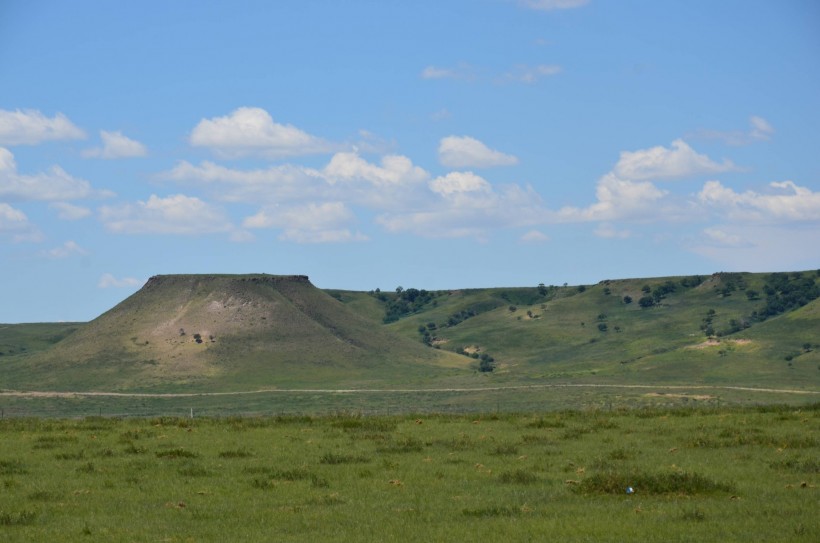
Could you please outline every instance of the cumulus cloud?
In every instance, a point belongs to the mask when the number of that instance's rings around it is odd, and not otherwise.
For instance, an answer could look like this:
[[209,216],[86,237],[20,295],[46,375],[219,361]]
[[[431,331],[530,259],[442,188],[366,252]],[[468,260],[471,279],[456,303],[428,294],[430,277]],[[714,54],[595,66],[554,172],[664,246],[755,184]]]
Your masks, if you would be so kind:
[[85,135],[83,131],[76,126],[62,113],[58,113],[53,117],[49,118],[37,110],[17,110],[13,111],[0,109],[0,145],[36,145],[46,141],[83,139]]
[[585,208],[580,208],[568,206],[561,209],[554,215],[559,222],[598,221],[610,221],[624,219],[645,219],[658,215],[657,204],[667,193],[649,182],[639,182],[622,179],[610,172],[599,180],[596,190],[597,202]]
[[438,150],[439,160],[442,165],[451,168],[468,168],[473,167],[478,168],[518,164],[517,157],[491,149],[477,139],[467,136],[449,136],[441,139]]
[[71,221],[85,218],[91,215],[91,210],[85,207],[75,205],[65,202],[56,202],[49,204],[49,207],[56,210],[58,218]]
[[542,222],[546,211],[539,196],[534,190],[514,185],[503,186],[497,189],[484,179],[470,172],[452,172],[444,176],[436,178],[428,182],[429,197],[424,200],[425,205],[413,210],[405,210],[381,214],[375,220],[390,232],[409,232],[425,237],[437,238],[470,236],[480,238],[493,229],[531,226]]
[[279,165],[264,169],[244,170],[230,168],[207,161],[194,165],[186,161],[182,161],[169,171],[160,174],[159,178],[179,182],[186,185],[209,186],[213,187],[212,196],[220,200],[231,202],[261,203],[287,201],[318,197],[322,188],[326,183],[321,172],[314,169],[292,164]]
[[753,191],[737,192],[717,181],[708,181],[698,195],[698,201],[736,220],[755,221],[795,221],[799,222],[820,220],[820,192],[815,192],[808,188],[798,186],[793,181],[773,182],[769,184],[770,192],[763,194]]
[[45,251],[41,254],[47,258],[56,259],[64,259],[73,256],[83,256],[88,254],[89,252],[72,240],[68,240],[62,245]]
[[5,203],[0,202],[0,236],[9,237],[15,242],[32,241],[39,241],[42,237],[38,230],[34,226],[23,212]]
[[479,193],[490,194],[492,191],[491,185],[486,180],[471,172],[452,172],[442,177],[439,177],[429,182],[429,187],[433,192],[446,197],[469,193]]
[[147,155],[147,148],[141,143],[125,136],[119,131],[115,132],[99,131],[103,145],[99,147],[87,149],[83,151],[82,156],[89,158],[116,159],[123,158],[142,157]]
[[190,144],[196,147],[207,147],[221,157],[232,158],[247,156],[258,156],[268,158],[275,158],[331,152],[339,147],[319,138],[311,135],[291,125],[285,125],[274,122],[270,114],[264,109],[251,107],[241,107],[226,116],[202,119],[193,130],[189,139]]
[[660,180],[731,171],[739,169],[731,161],[725,160],[721,163],[717,163],[704,154],[700,154],[695,151],[683,140],[678,139],[672,142],[671,148],[660,146],[634,151],[625,151],[620,154],[620,158],[613,170],[614,174],[621,178],[638,181],[651,179]]
[[424,169],[414,165],[409,158],[399,155],[388,155],[382,158],[380,166],[370,163],[360,157],[357,153],[344,152],[335,154],[323,171],[324,176],[331,182],[339,182],[363,180],[377,186],[393,186],[422,183],[430,176]]
[[622,238],[632,235],[628,230],[618,230],[609,223],[613,221],[641,221],[690,219],[703,213],[690,204],[686,205],[675,202],[668,191],[659,189],[651,180],[661,180],[695,176],[707,173],[730,171],[738,169],[729,159],[718,164],[706,155],[698,153],[681,139],[673,141],[671,148],[660,146],[634,151],[623,151],[613,169],[599,179],[596,189],[596,202],[586,207],[565,206],[550,216],[554,221],[563,222],[595,221],[609,224],[599,227],[595,232],[599,237]]
[[127,277],[117,278],[113,275],[109,273],[104,273],[100,278],[98,282],[98,288],[106,289],[107,288],[133,288],[142,286],[145,281],[131,277]]
[[589,0],[521,0],[520,3],[525,7],[537,10],[547,11],[569,9],[581,7],[588,4]]
[[105,206],[100,209],[100,218],[107,229],[115,233],[138,234],[161,234],[196,235],[212,233],[231,232],[236,230],[223,211],[197,198],[178,194],[162,198],[152,194],[148,200],[116,206]]
[[188,184],[208,185],[212,187],[213,197],[225,201],[250,203],[263,205],[315,201],[344,201],[367,207],[380,209],[406,206],[420,197],[418,190],[429,178],[429,174],[406,157],[399,155],[389,155],[382,157],[380,163],[371,163],[352,151],[335,154],[324,168],[316,169],[290,164],[279,165],[265,169],[245,170],[229,168],[209,162],[204,162],[197,166],[184,161],[179,163],[170,171],[160,174],[160,178]]
[[250,228],[290,227],[298,229],[322,229],[335,228],[351,221],[354,217],[350,209],[341,202],[328,202],[324,203],[311,203],[304,205],[292,207],[279,206],[266,208],[254,215],[245,219],[243,226]]
[[23,175],[18,172],[16,162],[12,153],[7,149],[0,147],[0,198],[7,200],[25,201],[38,200],[42,201],[71,200],[108,195],[109,193],[93,191],[88,181],[73,177],[58,166],[54,166],[50,170],[33,175]]
[[243,226],[247,228],[280,228],[284,230],[278,239],[299,243],[335,243],[368,240],[367,236],[357,232],[353,232],[345,226],[356,220],[353,213],[343,202],[326,202],[324,203],[310,203],[305,205],[290,207],[280,206],[265,208],[258,213],[245,219]]
[[[284,228],[280,239],[301,242],[358,241],[366,237],[350,229],[350,225],[355,219],[354,207],[380,212],[375,222],[392,232],[410,231],[433,237],[479,235],[492,229],[537,224],[545,212],[539,196],[532,189],[511,185],[497,189],[485,179],[471,172],[456,171],[431,180],[429,173],[402,155],[386,155],[377,162],[367,161],[355,152],[339,152],[334,155],[325,167],[318,169],[286,164],[267,169],[239,170],[207,162],[197,165],[181,162],[160,177],[177,182],[211,187],[212,196],[226,201],[258,204],[261,211],[244,219],[243,228]],[[308,226],[299,217],[311,217]]]

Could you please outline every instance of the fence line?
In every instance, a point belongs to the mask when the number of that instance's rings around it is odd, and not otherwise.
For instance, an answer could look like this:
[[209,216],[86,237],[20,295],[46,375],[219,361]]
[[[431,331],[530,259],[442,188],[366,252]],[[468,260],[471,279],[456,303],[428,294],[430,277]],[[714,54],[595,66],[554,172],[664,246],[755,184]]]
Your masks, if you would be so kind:
[[551,386],[477,389],[335,391],[302,390],[294,391],[261,391],[254,394],[166,396],[156,395],[69,395],[58,397],[27,397],[0,392],[0,418],[34,417],[51,418],[97,417],[144,418],[164,416],[180,417],[281,416],[331,416],[344,413],[365,416],[428,414],[534,413],[567,410],[617,410],[621,409],[717,407],[785,403],[797,405],[816,403],[820,397],[820,392],[805,391],[802,395],[789,391],[728,387],[684,386],[668,387],[641,385],[626,387],[555,385]]

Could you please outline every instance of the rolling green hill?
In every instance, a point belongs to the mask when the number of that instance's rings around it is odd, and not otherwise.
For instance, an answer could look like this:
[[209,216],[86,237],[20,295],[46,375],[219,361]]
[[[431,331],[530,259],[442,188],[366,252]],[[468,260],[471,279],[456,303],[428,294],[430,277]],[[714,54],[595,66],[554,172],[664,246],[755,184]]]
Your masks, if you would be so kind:
[[742,386],[817,390],[820,385],[820,271],[766,274],[720,273],[709,276],[606,280],[594,285],[472,289],[430,292],[409,287],[395,292],[318,290],[303,276],[241,275],[186,275],[153,277],[140,291],[88,324],[0,325],[0,389],[35,390],[104,390],[168,392],[256,390],[262,388],[457,388],[555,383]]
[[[518,381],[566,378],[576,381],[623,383],[691,383],[766,386],[813,387],[820,385],[820,298],[820,277],[815,271],[775,274],[721,273],[710,276],[676,277],[603,281],[593,286],[474,289],[432,293],[427,302],[410,306],[406,314],[385,326],[404,336],[471,357],[491,356],[495,377]],[[402,293],[345,294],[351,308],[363,307],[371,315],[373,310],[358,298],[365,296],[380,301],[388,321]],[[476,369],[482,358],[473,358]]]

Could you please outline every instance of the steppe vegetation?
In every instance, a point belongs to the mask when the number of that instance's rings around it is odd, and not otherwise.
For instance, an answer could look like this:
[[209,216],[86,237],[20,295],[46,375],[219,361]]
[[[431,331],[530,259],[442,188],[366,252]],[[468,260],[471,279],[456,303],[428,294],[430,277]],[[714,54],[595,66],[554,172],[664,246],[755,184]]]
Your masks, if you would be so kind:
[[0,539],[4,541],[426,541],[470,540],[493,541],[817,541],[820,535],[818,487],[820,474],[820,405],[802,407],[594,410],[520,414],[379,416],[176,418],[121,419],[93,417],[72,420],[8,418],[0,422]]

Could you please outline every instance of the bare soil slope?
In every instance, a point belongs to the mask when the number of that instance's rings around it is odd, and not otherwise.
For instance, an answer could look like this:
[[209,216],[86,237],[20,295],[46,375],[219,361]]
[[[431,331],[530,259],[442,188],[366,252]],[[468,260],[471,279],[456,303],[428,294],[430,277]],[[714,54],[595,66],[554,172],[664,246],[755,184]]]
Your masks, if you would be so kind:
[[408,366],[410,376],[415,365],[421,372],[461,362],[456,356],[435,351],[397,335],[360,316],[324,292],[314,287],[306,276],[258,275],[172,275],[152,277],[141,290],[43,353],[28,358],[29,369],[40,387],[59,383],[61,389],[74,382],[86,389],[98,386],[137,389],[202,383],[229,389],[251,385],[271,386],[329,380],[350,383],[395,374],[396,365]]

